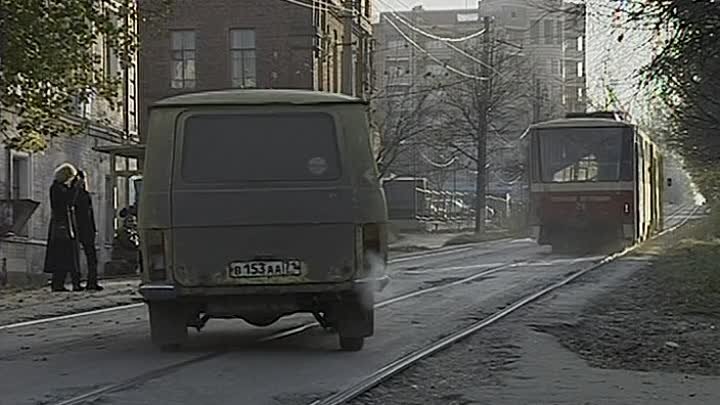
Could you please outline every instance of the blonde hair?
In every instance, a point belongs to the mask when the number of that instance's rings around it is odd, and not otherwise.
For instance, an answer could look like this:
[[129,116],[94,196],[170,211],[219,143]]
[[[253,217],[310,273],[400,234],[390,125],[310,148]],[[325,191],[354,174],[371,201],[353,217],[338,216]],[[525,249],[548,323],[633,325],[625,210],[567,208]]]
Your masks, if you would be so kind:
[[54,174],[54,178],[56,182],[64,183],[76,176],[77,170],[72,164],[68,163],[63,163],[56,168]]

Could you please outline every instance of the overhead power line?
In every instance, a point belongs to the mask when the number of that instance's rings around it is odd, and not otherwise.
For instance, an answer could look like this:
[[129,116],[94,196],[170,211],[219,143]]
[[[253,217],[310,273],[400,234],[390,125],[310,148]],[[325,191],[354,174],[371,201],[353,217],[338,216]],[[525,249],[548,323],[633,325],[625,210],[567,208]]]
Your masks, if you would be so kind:
[[332,8],[336,9],[340,11],[350,12],[354,14],[358,11],[333,4],[326,0],[315,0],[319,2],[318,5],[306,3],[304,1],[296,0],[280,0],[288,3],[315,10],[319,7],[325,7]]
[[[451,43],[446,43],[447,46],[469,59],[476,63],[489,69],[496,74],[504,78],[506,78],[504,74],[492,66],[488,64],[483,61]],[[399,21],[407,25],[407,24],[402,18],[398,16],[393,14]],[[485,30],[482,30],[481,34],[485,32]],[[434,37],[428,36],[430,38]]]
[[448,43],[455,43],[464,42],[469,40],[474,39],[479,37],[485,33],[484,29],[463,37],[456,38],[450,37],[444,37],[431,33],[419,28],[406,20],[404,17],[395,12],[388,13],[393,16],[406,26],[413,31],[418,33],[429,38]]
[[454,67],[444,62],[422,47],[400,29],[400,27],[391,20],[387,19],[388,23],[409,43],[414,47],[434,61],[438,64],[442,66],[449,71],[450,71],[464,77],[477,80],[487,80],[487,77],[483,77],[474,75],[461,70]]
[[387,6],[391,11],[388,13],[397,18],[405,25],[412,30],[421,34],[427,37],[441,41],[448,42],[463,42],[472,39],[476,38],[484,34],[484,30],[479,31],[463,37],[444,37],[433,34],[426,31],[416,26],[409,22],[403,17],[398,14],[398,10],[391,6],[387,1],[383,0],[377,0]]

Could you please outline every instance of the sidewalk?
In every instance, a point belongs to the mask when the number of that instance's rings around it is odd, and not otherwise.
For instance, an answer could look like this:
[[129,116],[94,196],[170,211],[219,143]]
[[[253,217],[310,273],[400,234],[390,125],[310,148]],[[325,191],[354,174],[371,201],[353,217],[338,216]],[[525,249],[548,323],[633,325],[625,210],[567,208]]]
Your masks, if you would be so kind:
[[138,280],[115,280],[102,282],[101,283],[105,289],[99,292],[72,292],[54,293],[50,292],[49,287],[34,289],[6,289],[0,290],[0,325],[3,325],[36,319],[62,315],[127,304],[136,303],[139,296],[137,292]]
[[389,250],[396,252],[410,252],[437,249],[443,247],[450,240],[457,236],[459,234],[449,233],[408,233],[398,235],[397,239],[391,242],[389,246]]
[[[100,281],[105,289],[100,292],[85,292],[51,293],[48,287],[29,289],[0,289],[0,325],[4,325],[31,320],[99,309],[139,302],[139,295],[136,290],[140,281],[131,279],[120,279]],[[403,234],[390,244],[390,250],[394,253],[405,253],[442,248],[449,241],[461,234],[451,233],[418,233],[416,234]]]

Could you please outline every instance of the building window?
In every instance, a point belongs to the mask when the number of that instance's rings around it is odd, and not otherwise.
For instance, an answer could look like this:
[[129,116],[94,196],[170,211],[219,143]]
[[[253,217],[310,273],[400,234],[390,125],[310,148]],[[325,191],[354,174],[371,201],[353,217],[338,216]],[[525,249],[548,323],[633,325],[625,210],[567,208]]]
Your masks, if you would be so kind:
[[458,13],[456,17],[457,17],[457,22],[462,23],[475,22],[479,21],[479,14],[475,13]]
[[232,77],[232,87],[251,88],[256,87],[256,39],[254,30],[244,29],[238,29],[236,30],[231,30],[231,47]]
[[577,65],[577,77],[583,77],[584,75],[584,69],[583,62],[578,62]]
[[[112,80],[118,79],[121,67],[117,51],[110,46],[109,41],[105,40],[103,48],[103,70],[107,79]],[[108,17],[113,27],[118,28],[120,27],[120,17],[115,13],[110,12]]]
[[563,41],[563,21],[561,20],[556,20],[556,25],[557,29],[556,32],[555,43],[558,45],[562,45]]
[[524,42],[526,34],[523,30],[511,29],[507,29],[506,31],[507,37],[507,41],[510,42],[515,45],[522,47],[524,44]]
[[191,30],[177,30],[171,32],[171,46],[172,50],[171,75],[171,87],[177,89],[194,88],[196,84],[195,56],[196,44],[195,32]]
[[530,32],[530,39],[532,44],[539,44],[540,40],[540,20],[536,20],[531,23]]
[[577,51],[579,52],[583,52],[584,48],[584,38],[583,36],[579,36],[578,38],[577,36]]
[[25,199],[30,197],[30,170],[29,155],[25,154],[19,154],[13,153],[11,166],[12,180],[12,199]]
[[562,74],[562,61],[559,59],[553,59],[550,61],[551,65],[551,69],[550,71],[551,75],[556,75],[561,76]]
[[338,52],[339,38],[338,31],[333,29],[333,46],[332,62],[333,66],[332,79],[332,85],[331,92],[339,92],[339,56]]
[[402,40],[390,40],[387,44],[387,50],[390,51],[398,50],[403,48],[407,48],[408,45],[406,41]]
[[[28,154],[12,152],[11,165],[11,199],[27,199],[31,197],[31,172],[30,157]],[[21,236],[28,236],[28,226],[27,224],[17,233]]]
[[554,32],[554,25],[553,20],[544,20],[544,43],[547,45],[551,45],[553,44]]

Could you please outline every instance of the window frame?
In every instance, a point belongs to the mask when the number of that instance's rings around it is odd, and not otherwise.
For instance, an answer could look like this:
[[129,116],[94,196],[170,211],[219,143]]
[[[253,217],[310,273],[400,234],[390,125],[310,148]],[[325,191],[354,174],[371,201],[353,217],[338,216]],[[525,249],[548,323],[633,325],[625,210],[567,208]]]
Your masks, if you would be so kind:
[[[32,199],[33,193],[33,163],[32,154],[13,150],[10,150],[9,157],[9,168],[10,170],[9,183],[10,198],[13,200]],[[25,179],[19,179],[15,176],[18,171],[16,168],[16,161],[23,161],[25,166]],[[29,237],[30,233],[32,216],[23,227],[16,235],[22,237]],[[24,182],[24,193],[22,185],[18,182]]]
[[555,41],[555,19],[543,19],[543,45],[553,45]]
[[[257,88],[257,30],[254,28],[232,28],[228,30],[230,73],[231,86],[234,88]],[[233,34],[237,32],[241,34],[244,32],[252,32],[252,47],[244,47],[241,40],[237,47],[234,42],[235,35]],[[252,54],[253,65],[252,80],[249,75],[246,78],[246,64],[247,54]],[[240,54],[240,58],[241,78],[235,78],[235,55]],[[254,81],[252,85],[247,84],[248,80]]]
[[[170,32],[170,87],[177,90],[186,89],[194,89],[197,85],[197,34],[195,29],[172,29]],[[177,61],[182,65],[182,79],[176,79],[175,77]],[[189,79],[186,75],[188,69],[189,61],[192,61],[192,67],[193,77]],[[192,47],[186,47],[186,34],[192,34]],[[181,35],[180,41],[181,45],[179,49],[175,49],[175,35]],[[178,51],[180,54],[180,58],[175,58]],[[177,82],[180,85],[176,86]],[[188,55],[192,55],[190,58]]]

